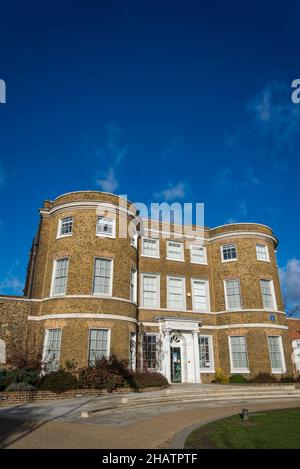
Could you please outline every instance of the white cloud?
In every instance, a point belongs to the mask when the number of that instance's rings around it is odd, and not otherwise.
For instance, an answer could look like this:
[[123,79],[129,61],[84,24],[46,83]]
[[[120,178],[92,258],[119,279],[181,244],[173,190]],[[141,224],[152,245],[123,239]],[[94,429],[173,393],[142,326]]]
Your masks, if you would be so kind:
[[180,182],[175,185],[171,184],[169,184],[168,188],[163,190],[159,192],[154,193],[154,197],[157,199],[162,199],[167,202],[168,201],[183,199],[186,195],[187,189],[187,185],[182,182]]
[[118,186],[118,182],[117,182],[114,169],[110,167],[107,173],[103,173],[99,175],[100,179],[97,179],[96,183],[103,191],[108,192],[112,192],[112,193],[116,190]]
[[282,287],[286,305],[290,308],[300,306],[300,259],[293,258],[288,261],[285,267],[279,269],[280,279],[281,279]]
[[164,150],[162,153],[162,157],[165,158],[169,157],[171,155],[177,154],[181,154],[183,150],[184,146],[184,141],[182,137],[178,136],[176,136],[171,140],[169,144]]
[[122,130],[117,124],[111,123],[104,126],[106,133],[106,142],[104,147],[95,149],[96,155],[101,159],[102,163],[106,164],[109,166],[106,171],[96,174],[96,184],[103,190],[107,192],[114,192],[119,185],[116,174],[119,166],[123,159],[127,156],[128,150],[128,144],[121,144],[120,141]]
[[289,84],[282,84],[274,83],[269,85],[252,99],[247,105],[247,109],[254,116],[255,122],[255,129],[272,142],[276,148],[282,148],[283,145],[293,145],[296,137],[299,132],[300,118],[300,111],[299,106],[294,105],[291,101],[291,92]]
[[0,291],[4,293],[8,290],[14,292],[12,293],[18,294],[22,293],[23,289],[23,283],[18,277],[11,275],[13,274],[8,274],[4,279],[4,280],[0,282]]

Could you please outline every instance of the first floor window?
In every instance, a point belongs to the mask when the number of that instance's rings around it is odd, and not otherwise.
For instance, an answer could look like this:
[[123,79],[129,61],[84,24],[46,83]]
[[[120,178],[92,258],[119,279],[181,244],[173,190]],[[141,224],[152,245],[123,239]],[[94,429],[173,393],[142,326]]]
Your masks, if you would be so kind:
[[94,273],[93,292],[95,294],[111,295],[112,285],[112,260],[104,258],[96,258],[95,261]]
[[142,302],[143,306],[150,307],[159,307],[160,302],[159,299],[159,276],[154,274],[143,274],[142,277]]
[[281,338],[280,336],[269,336],[268,339],[269,352],[271,365],[272,373],[283,373],[286,371],[285,370],[282,345]]
[[241,299],[240,288],[240,284],[238,279],[231,279],[225,281],[225,291],[226,309],[232,310],[236,310],[241,309]]
[[204,280],[202,280],[192,279],[192,283],[193,305],[193,310],[196,311],[207,311],[209,310],[208,291],[208,281]]
[[206,247],[194,245],[191,245],[190,249],[191,259],[191,263],[204,264],[208,263],[207,262]]
[[98,235],[113,237],[114,236],[115,220],[110,217],[100,216],[97,218],[96,233]]
[[130,297],[131,301],[136,302],[137,300],[137,281],[136,283],[137,276],[137,272],[135,268],[131,268],[130,271]]
[[89,346],[89,364],[92,365],[96,359],[100,359],[100,358],[109,356],[109,330],[105,329],[90,329]]
[[146,256],[153,257],[159,257],[159,239],[143,238],[142,243],[142,254]]
[[43,365],[46,372],[54,371],[58,369],[59,365],[59,360],[61,345],[61,329],[48,329],[45,333],[44,347],[43,356]]
[[184,278],[176,277],[168,277],[168,307],[169,309],[180,310],[185,309],[185,280]]
[[227,244],[222,246],[222,259],[223,261],[227,261],[236,260],[237,258],[237,254],[236,245],[234,244]]
[[54,296],[65,295],[66,291],[67,284],[68,272],[69,259],[67,258],[61,258],[63,259],[58,259],[54,261],[53,271],[52,292],[52,296]]
[[212,337],[213,336],[199,335],[198,339],[199,345],[199,351],[200,369],[202,372],[209,371],[214,371],[213,347]]
[[146,369],[157,369],[158,365],[158,336],[155,334],[144,334],[143,339],[143,348],[142,352],[143,356],[143,368]]
[[66,217],[62,219],[59,222],[58,236],[63,236],[70,235],[72,234],[73,224],[73,217]]
[[266,245],[262,244],[256,244],[256,248],[257,260],[268,261],[269,261],[268,247]]
[[183,243],[180,243],[171,241],[167,241],[167,258],[175,260],[183,260],[184,258]]
[[245,336],[232,336],[228,338],[230,343],[231,367],[231,372],[244,372],[248,371],[248,361],[246,344],[246,340]]
[[261,279],[260,284],[261,282],[261,287],[263,303],[263,307],[266,309],[276,309],[275,302],[275,296],[274,292],[273,281],[268,279]]
[[295,366],[298,372],[299,370],[300,372],[300,339],[294,339],[292,342],[293,351],[293,355]]

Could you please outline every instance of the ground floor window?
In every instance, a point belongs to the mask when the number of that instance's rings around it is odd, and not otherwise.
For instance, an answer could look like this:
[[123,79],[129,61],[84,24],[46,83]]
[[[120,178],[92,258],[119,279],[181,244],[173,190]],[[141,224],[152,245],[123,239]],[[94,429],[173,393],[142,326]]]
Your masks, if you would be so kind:
[[130,341],[129,348],[130,346],[129,353],[129,367],[133,370],[135,370],[136,366],[136,333],[132,332],[130,334]]
[[214,364],[213,349],[213,345],[212,336],[208,335],[199,335],[198,338],[199,348],[200,370],[200,371],[205,372],[214,372]]
[[158,335],[156,334],[144,334],[143,337],[142,351],[143,367],[145,369],[157,369],[158,365]]
[[59,360],[61,345],[61,329],[47,329],[45,333],[44,347],[43,358],[43,363],[44,367],[47,372],[57,370],[59,366]]
[[230,361],[231,365],[231,373],[243,373],[249,371],[248,362],[247,349],[246,344],[246,340],[245,336],[230,336],[229,339]]
[[109,356],[109,329],[90,329],[89,346],[89,363],[90,365],[94,363],[96,359]]
[[300,339],[296,339],[292,341],[293,350],[293,354],[295,366],[297,371],[300,371]]
[[285,366],[283,352],[282,344],[282,340],[280,336],[269,336],[268,339],[269,352],[271,365],[272,373],[284,373],[285,371]]

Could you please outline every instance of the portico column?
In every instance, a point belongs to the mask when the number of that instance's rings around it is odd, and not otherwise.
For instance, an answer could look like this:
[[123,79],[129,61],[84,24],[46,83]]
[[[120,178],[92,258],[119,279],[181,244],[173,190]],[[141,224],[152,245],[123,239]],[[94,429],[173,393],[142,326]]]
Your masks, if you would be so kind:
[[170,350],[170,341],[171,329],[166,329],[162,331],[162,347],[163,351],[162,362],[162,370],[164,375],[170,383],[171,381],[171,371]]
[[194,382],[196,383],[200,383],[201,381],[200,372],[199,353],[198,333],[198,331],[192,331],[193,349],[193,353],[194,373]]

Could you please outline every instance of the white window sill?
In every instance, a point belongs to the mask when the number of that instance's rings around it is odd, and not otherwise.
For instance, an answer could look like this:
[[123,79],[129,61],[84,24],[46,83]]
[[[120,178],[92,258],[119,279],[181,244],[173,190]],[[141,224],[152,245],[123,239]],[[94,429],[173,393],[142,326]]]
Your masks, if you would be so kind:
[[145,254],[141,254],[141,257],[151,258],[160,259],[160,256],[154,256]]
[[73,235],[73,232],[71,233],[59,235],[55,238],[58,239],[70,237]]
[[261,262],[265,262],[270,263],[270,260],[268,259],[258,259],[257,257],[257,261]]
[[239,308],[226,308],[226,312],[243,311],[243,308],[241,307]]
[[50,294],[50,298],[57,298],[66,296],[66,293],[63,293],[59,294]]
[[111,298],[112,296],[112,294],[111,293],[107,294],[103,293],[93,293],[94,298],[95,297],[106,298]]
[[210,369],[200,368],[200,373],[215,373],[215,369]]
[[208,265],[208,262],[202,262],[190,261],[191,264],[202,265]]
[[96,237],[100,237],[107,238],[115,239],[116,237],[115,235],[103,234],[96,233]]
[[222,259],[222,263],[233,262],[239,261],[238,260],[238,258],[234,258],[236,259],[228,259],[226,260]]
[[283,370],[274,370],[272,369],[271,373],[274,374],[282,374],[286,373],[286,370],[282,369]]
[[250,372],[250,370],[248,369],[238,369],[232,370],[231,368],[231,374],[239,374],[237,373],[245,374],[249,374]]
[[183,259],[178,259],[166,257],[166,260],[174,261],[181,262],[185,262],[185,260]]

